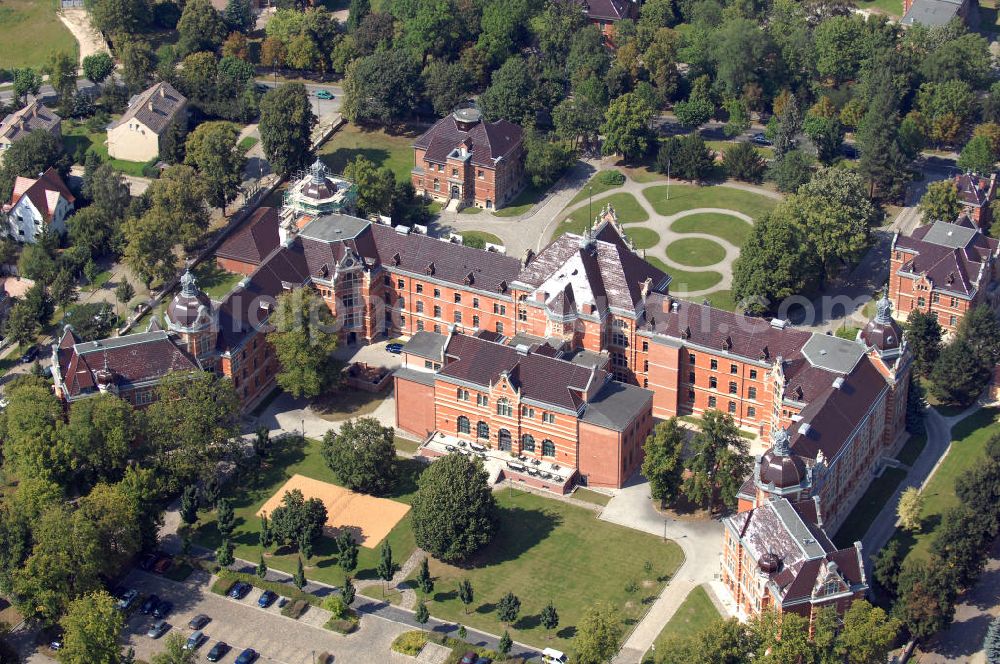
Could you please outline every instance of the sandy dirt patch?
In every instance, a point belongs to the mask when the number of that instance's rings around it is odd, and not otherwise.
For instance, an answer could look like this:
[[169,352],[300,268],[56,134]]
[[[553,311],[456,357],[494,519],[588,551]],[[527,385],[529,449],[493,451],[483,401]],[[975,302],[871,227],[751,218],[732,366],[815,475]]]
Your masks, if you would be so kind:
[[58,12],[59,18],[70,31],[79,43],[79,56],[81,67],[84,57],[101,52],[109,52],[107,45],[99,33],[93,26],[86,10],[82,8],[67,8]]
[[286,492],[299,489],[307,500],[315,497],[322,501],[327,510],[326,534],[333,537],[343,530],[349,530],[360,545],[371,549],[375,548],[407,513],[411,506],[393,500],[356,493],[339,486],[296,474],[274,493],[259,509],[257,515],[269,513],[279,506]]

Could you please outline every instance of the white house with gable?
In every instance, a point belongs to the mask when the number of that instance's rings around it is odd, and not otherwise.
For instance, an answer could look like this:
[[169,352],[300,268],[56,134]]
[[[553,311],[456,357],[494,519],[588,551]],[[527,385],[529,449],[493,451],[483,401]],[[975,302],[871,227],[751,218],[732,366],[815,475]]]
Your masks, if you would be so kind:
[[64,234],[66,227],[65,220],[74,209],[75,198],[54,168],[51,167],[36,179],[21,177],[16,179],[11,200],[2,209],[8,220],[7,232],[10,237],[18,242],[34,244],[46,227],[59,234]]

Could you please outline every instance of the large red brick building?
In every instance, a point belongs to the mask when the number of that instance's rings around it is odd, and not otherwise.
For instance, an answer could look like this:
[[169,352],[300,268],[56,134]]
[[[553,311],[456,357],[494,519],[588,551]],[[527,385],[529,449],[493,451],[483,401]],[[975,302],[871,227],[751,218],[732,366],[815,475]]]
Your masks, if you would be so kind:
[[440,120],[414,142],[414,167],[411,173],[411,181],[416,191],[428,198],[449,204],[454,201],[458,207],[473,206],[489,210],[501,208],[519,193],[524,184],[524,160],[523,131],[520,127],[505,120],[490,122],[483,119],[479,110],[474,108],[462,108]]
[[895,235],[891,246],[889,280],[889,297],[895,308],[904,318],[915,310],[935,313],[942,328],[948,332],[955,332],[963,316],[979,304],[996,305],[996,260],[1000,252],[1000,241],[989,237],[964,213],[955,223],[939,221],[917,228],[911,236]]
[[441,433],[510,453],[528,463],[546,462],[571,471],[552,478],[535,476],[535,484],[559,490],[571,489],[574,479],[591,486],[621,487],[638,469],[642,458],[642,444],[652,428],[652,393],[639,387],[614,381],[611,374],[601,367],[607,359],[599,355],[579,355],[563,342],[518,336],[505,345],[497,335],[487,332],[475,336],[419,332],[403,347],[404,367],[395,374],[397,428],[425,438]]
[[590,22],[599,28],[606,44],[614,49],[614,40],[616,25],[621,21],[627,19],[635,20],[639,17],[640,0],[572,0],[580,6]]

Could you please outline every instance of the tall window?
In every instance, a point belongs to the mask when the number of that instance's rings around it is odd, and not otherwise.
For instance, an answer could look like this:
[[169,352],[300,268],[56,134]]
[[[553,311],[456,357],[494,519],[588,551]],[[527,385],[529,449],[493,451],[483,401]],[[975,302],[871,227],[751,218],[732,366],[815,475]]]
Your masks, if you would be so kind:
[[440,318],[442,313],[441,307],[436,305],[433,308],[433,316],[436,318]]
[[512,414],[512,407],[509,401],[505,398],[500,398],[497,403],[497,415],[510,417]]
[[555,424],[555,415],[552,413],[548,413],[542,412],[542,421],[551,424]]
[[749,387],[748,390],[748,398],[754,400],[752,399],[756,399],[757,395],[757,391],[756,387]]
[[506,429],[500,429],[498,432],[498,448],[502,451],[510,451],[512,448],[512,439],[510,431]]
[[717,370],[718,368],[718,362],[715,358],[710,361],[710,366],[711,370]]
[[709,378],[709,387],[713,389],[717,388],[717,378],[713,376]]
[[488,396],[481,394],[477,394],[477,406],[488,406]]
[[473,327],[475,328],[479,328],[480,324],[480,320],[478,315],[473,315],[472,322]]
[[481,421],[477,423],[477,437],[481,439],[489,439],[489,425],[485,422]]
[[555,447],[553,442],[548,439],[542,440],[542,455],[544,456],[555,457]]
[[460,311],[455,311],[454,314],[454,322],[457,323],[462,323],[462,312]]
[[457,399],[464,401],[469,401],[470,395],[469,390],[462,388],[457,388]]
[[504,327],[502,322],[496,322],[496,326],[495,324],[497,334],[504,334]]
[[417,301],[416,304],[416,312],[419,313],[423,313],[424,309],[424,305],[422,301]]
[[734,381],[730,381],[728,387],[729,394],[733,394],[733,395],[737,394],[737,383]]
[[468,434],[471,432],[470,425],[470,420],[465,416],[459,416],[457,420],[457,432],[461,434]]
[[529,434],[523,434],[521,440],[522,451],[529,452],[535,452],[535,442],[533,437]]

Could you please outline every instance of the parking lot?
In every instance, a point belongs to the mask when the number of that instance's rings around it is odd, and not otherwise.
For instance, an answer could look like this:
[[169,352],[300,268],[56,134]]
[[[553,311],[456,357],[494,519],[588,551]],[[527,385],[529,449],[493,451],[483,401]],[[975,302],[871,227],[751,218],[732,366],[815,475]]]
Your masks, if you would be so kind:
[[[177,583],[156,575],[134,570],[123,584],[140,592],[140,599],[134,606],[140,606],[144,597],[153,593],[174,603],[174,608],[166,620],[172,627],[166,634],[179,633],[186,638],[191,632],[187,625],[191,618],[200,613],[210,615],[211,621],[203,630],[208,638],[198,650],[200,662],[207,661],[206,655],[217,641],[223,640],[233,648],[221,661],[231,663],[244,648],[252,648],[260,653],[259,662],[282,664],[311,664],[321,652],[333,653],[338,664],[366,664],[378,660],[391,663],[411,661],[406,657],[390,651],[391,642],[397,635],[411,628],[371,616],[363,617],[360,631],[346,637],[322,628],[325,613],[311,608],[299,621],[282,616],[276,602],[266,609],[260,609],[256,603],[262,591],[255,589],[240,601],[217,595],[209,591],[208,574],[196,571],[185,583]],[[149,661],[152,655],[162,650],[163,637],[155,641],[145,635],[154,620],[135,609],[128,619],[124,635],[128,645],[136,649],[137,658]]]

